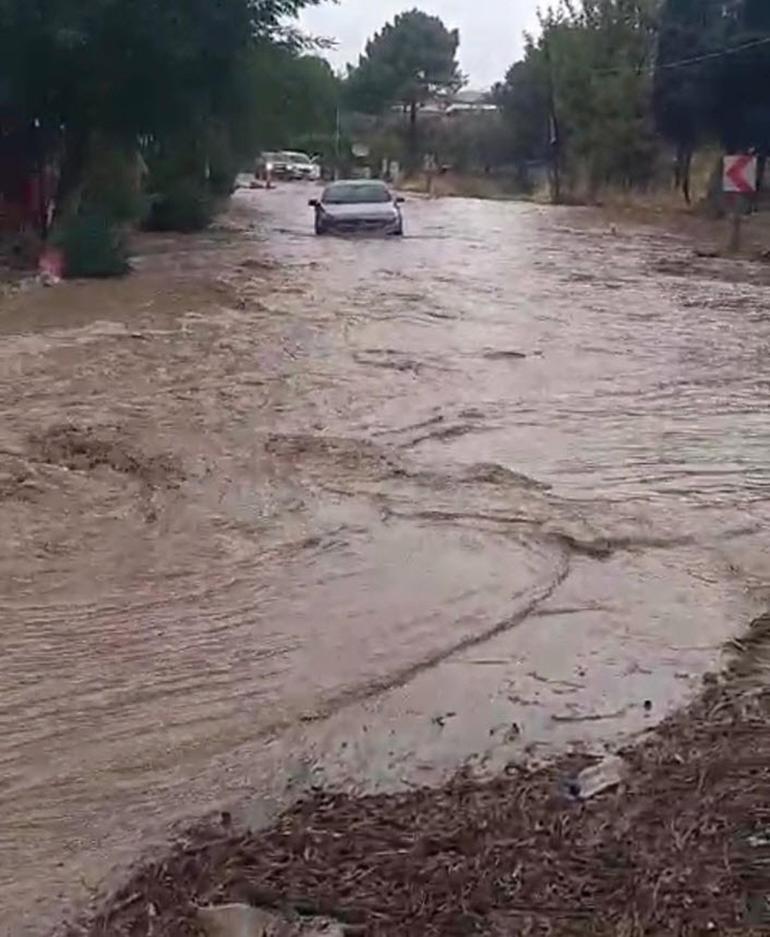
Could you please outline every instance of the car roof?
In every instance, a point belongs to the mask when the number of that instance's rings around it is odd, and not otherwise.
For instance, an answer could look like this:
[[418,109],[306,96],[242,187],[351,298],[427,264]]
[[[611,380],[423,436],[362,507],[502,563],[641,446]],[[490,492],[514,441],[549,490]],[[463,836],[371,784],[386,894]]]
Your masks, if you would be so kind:
[[343,187],[341,186],[350,187],[378,186],[384,188],[388,188],[387,184],[381,180],[373,179],[345,179],[343,180],[338,180],[329,184],[328,188]]

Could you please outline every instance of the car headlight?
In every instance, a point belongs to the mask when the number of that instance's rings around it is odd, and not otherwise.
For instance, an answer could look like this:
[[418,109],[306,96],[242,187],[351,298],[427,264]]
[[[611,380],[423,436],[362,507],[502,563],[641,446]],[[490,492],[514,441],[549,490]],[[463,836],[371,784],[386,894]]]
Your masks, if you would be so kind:
[[268,162],[267,164],[266,162],[266,169],[268,172],[272,172],[274,168],[274,166],[272,162]]

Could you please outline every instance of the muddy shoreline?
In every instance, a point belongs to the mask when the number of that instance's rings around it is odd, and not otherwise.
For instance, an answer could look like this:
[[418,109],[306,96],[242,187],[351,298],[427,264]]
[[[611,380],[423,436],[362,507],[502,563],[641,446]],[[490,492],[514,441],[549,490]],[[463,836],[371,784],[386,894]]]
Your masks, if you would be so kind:
[[592,759],[576,754],[534,771],[512,763],[500,778],[483,781],[462,773],[442,788],[360,798],[322,790],[301,800],[264,831],[233,830],[229,814],[187,830],[164,859],[138,867],[124,884],[86,918],[56,931],[64,937],[128,937],[153,931],[169,937],[198,937],[202,932],[196,909],[235,902],[270,909],[290,921],[307,915],[333,918],[351,935],[546,934],[570,935],[719,934],[765,934],[770,923],[767,868],[770,861],[770,814],[766,794],[770,780],[770,692],[766,679],[770,662],[770,616],[764,616],[732,647],[733,663],[724,677],[710,679],[699,699],[622,753],[629,772],[620,787],[582,803],[573,798],[567,781]]

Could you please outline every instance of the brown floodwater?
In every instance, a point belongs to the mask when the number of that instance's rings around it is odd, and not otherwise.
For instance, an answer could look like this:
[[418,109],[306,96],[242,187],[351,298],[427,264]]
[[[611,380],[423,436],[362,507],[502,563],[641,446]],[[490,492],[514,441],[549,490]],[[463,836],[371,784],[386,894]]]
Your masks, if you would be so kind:
[[724,643],[767,601],[770,472],[769,277],[758,265],[695,258],[684,239],[647,228],[611,229],[591,212],[507,203],[414,199],[406,206],[408,237],[384,241],[314,238],[307,206],[308,187],[238,193],[228,220],[204,238],[145,238],[136,274],[124,281],[30,288],[4,297],[0,309],[0,900],[2,934],[33,934],[107,885],[126,863],[168,838],[171,826],[225,805],[254,824],[311,783],[374,791],[441,780],[464,765],[483,772],[581,746],[599,750],[619,744],[693,697],[704,674],[718,666]]

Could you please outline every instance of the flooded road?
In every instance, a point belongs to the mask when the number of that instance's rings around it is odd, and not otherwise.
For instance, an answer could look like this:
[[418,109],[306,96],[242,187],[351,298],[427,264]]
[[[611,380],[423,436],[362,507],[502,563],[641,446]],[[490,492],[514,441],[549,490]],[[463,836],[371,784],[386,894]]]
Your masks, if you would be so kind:
[[120,283],[76,284],[6,297],[0,310],[0,620],[0,897],[3,933],[40,933],[41,924],[104,886],[113,870],[167,837],[170,825],[227,804],[254,823],[307,784],[332,783],[368,790],[438,781],[465,764],[489,771],[575,746],[615,745],[687,701],[720,658],[722,644],[767,606],[770,467],[770,385],[763,368],[770,343],[769,275],[760,267],[693,258],[686,242],[651,230],[611,230],[588,211],[456,200],[409,202],[404,241],[313,238],[304,186],[239,193],[227,221],[205,238],[147,240],[136,275]]

